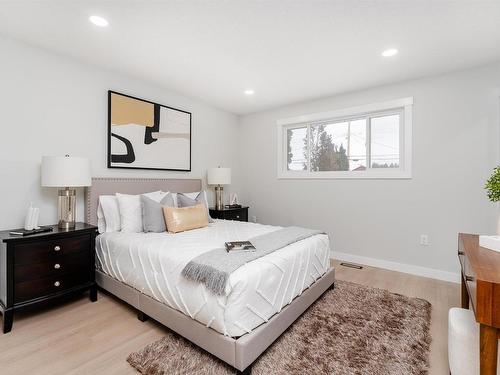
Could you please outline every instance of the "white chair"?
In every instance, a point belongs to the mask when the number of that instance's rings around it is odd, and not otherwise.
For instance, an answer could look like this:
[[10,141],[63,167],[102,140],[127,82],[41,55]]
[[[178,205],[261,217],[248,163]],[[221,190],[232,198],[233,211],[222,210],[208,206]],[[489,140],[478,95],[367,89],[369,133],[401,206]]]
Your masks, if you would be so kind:
[[[457,308],[452,308],[449,310],[448,325],[448,352],[449,364],[451,375],[479,375],[479,325],[476,321],[472,310]],[[500,367],[496,373],[500,375]]]

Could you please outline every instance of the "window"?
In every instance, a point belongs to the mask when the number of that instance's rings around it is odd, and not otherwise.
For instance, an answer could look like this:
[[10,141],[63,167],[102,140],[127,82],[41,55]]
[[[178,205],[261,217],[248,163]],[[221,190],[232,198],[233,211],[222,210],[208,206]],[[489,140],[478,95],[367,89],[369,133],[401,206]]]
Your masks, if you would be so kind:
[[331,112],[303,116],[278,121],[278,178],[411,178],[411,147],[412,97],[389,102]]

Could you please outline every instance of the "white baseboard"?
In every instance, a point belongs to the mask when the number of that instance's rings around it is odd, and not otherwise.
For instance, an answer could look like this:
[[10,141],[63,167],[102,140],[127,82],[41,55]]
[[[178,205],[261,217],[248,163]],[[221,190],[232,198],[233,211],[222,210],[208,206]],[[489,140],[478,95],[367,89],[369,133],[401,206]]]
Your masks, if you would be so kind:
[[365,265],[395,271],[421,276],[456,283],[460,283],[460,279],[461,277],[459,273],[455,273],[418,266],[384,260],[349,254],[335,251],[330,253],[333,259]]

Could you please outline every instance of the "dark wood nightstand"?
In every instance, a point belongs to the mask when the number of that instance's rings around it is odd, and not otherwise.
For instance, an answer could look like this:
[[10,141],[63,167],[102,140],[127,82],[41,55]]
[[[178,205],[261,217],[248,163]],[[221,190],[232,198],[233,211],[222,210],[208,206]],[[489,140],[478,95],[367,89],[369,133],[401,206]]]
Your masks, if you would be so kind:
[[25,307],[52,300],[73,293],[90,290],[90,301],[97,301],[97,287],[95,281],[95,240],[97,227],[83,223],[76,223],[75,229],[65,230],[53,225],[53,231],[29,236],[11,236],[8,231],[0,231],[0,309],[3,314],[3,332],[7,334],[12,328],[14,312]]
[[244,206],[238,208],[225,208],[221,210],[217,210],[213,207],[209,209],[210,217],[217,219],[231,220],[240,221],[248,221],[248,207]]

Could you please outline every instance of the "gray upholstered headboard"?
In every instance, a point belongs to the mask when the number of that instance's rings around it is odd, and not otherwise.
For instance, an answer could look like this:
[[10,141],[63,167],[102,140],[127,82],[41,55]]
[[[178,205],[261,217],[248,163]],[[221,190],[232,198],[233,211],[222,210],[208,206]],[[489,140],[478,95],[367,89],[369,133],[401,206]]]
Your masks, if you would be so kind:
[[170,179],[136,178],[92,178],[92,186],[85,189],[86,223],[97,225],[97,214],[98,200],[100,195],[114,195],[115,193],[130,194],[139,194],[158,190],[176,192],[184,192],[186,193],[200,191],[202,186],[201,179]]

